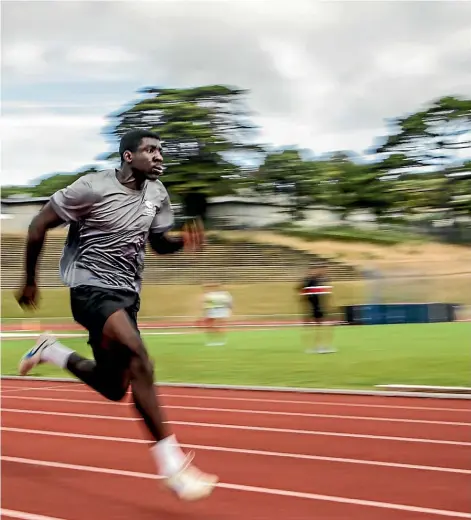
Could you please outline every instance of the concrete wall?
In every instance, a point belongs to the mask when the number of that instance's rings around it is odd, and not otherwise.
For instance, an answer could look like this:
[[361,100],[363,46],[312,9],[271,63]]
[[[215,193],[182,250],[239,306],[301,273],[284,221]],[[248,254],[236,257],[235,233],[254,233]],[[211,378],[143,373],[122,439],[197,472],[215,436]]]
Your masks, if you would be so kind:
[[299,225],[308,228],[312,228],[338,225],[346,222],[349,223],[353,223],[359,227],[370,228],[376,226],[375,222],[376,222],[375,216],[365,210],[363,211],[359,210],[351,213],[345,221],[342,221],[340,212],[335,212],[331,209],[327,208],[317,208],[313,207],[304,211],[305,218],[302,222],[298,222]]
[[232,226],[253,227],[265,226],[288,221],[291,219],[287,207],[268,204],[241,202],[217,202],[211,204],[208,209],[208,217],[216,223],[225,223]]
[[[218,197],[209,200],[208,217],[216,224],[221,226],[246,227],[261,227],[290,221],[291,217],[288,205],[262,199],[235,197]],[[1,224],[3,232],[24,232],[33,218],[45,203],[44,199],[37,202],[2,203],[2,217]],[[304,211],[305,220],[297,223],[303,226],[311,228],[341,224],[340,214],[326,207],[312,207]],[[371,221],[371,215],[366,211],[353,213],[348,220],[359,224],[368,225]]]
[[31,221],[44,205],[44,201],[39,203],[15,204],[2,204],[1,213],[2,217],[1,222],[2,232],[22,232],[26,231]]

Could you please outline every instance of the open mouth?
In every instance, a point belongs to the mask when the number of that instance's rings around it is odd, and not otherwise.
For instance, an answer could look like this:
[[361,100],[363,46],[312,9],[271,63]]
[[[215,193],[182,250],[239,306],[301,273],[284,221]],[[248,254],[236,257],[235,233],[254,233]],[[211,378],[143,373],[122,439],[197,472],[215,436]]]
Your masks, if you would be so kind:
[[161,165],[157,165],[152,168],[152,173],[159,175],[163,174],[164,170],[164,167]]

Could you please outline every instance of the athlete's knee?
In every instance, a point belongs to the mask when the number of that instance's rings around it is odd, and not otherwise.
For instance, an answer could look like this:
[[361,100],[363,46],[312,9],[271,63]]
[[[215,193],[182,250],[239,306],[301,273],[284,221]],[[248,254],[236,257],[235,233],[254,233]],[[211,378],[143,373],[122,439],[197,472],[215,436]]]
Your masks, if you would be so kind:
[[127,392],[127,386],[124,384],[120,385],[116,385],[110,386],[103,391],[103,395],[109,400],[117,402],[123,400]]

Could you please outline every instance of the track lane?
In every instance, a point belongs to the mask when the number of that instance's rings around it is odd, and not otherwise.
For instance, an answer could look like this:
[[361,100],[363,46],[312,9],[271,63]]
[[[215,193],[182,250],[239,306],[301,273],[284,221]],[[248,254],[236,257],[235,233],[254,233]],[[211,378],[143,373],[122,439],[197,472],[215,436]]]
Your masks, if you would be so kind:
[[[394,422],[386,418],[371,420],[364,418],[345,416],[321,417],[289,415],[263,414],[253,413],[249,410],[237,412],[217,409],[194,409],[166,408],[165,413],[170,421],[206,423],[214,423],[237,426],[251,425],[263,428],[276,428],[319,431],[334,433],[364,435],[376,435],[402,437],[414,437],[423,439],[446,440],[461,442],[471,442],[470,435],[471,425],[464,423],[455,424],[451,422],[447,424],[442,424],[406,422]],[[132,407],[105,404],[93,405],[74,402],[41,401],[29,400],[8,400],[14,406],[9,406],[6,399],[2,404],[2,412],[20,413],[13,410],[26,410],[38,414],[44,413],[45,417],[52,412],[75,415],[112,416],[126,420],[137,417],[133,412]]]
[[[184,518],[233,520],[243,518],[255,520],[277,516],[309,520],[315,517],[326,519],[341,519],[376,520],[380,517],[385,520],[430,520],[440,518],[471,518],[468,514],[457,515],[452,512],[423,512],[404,510],[399,506],[391,504],[358,505],[349,503],[340,497],[315,497],[281,496],[274,490],[256,490],[252,492],[248,489],[239,490],[217,489],[209,500],[188,504],[177,501],[172,496],[160,491],[155,480],[105,474],[101,467],[99,474],[32,465],[25,465],[3,461],[2,468],[6,465],[11,474],[15,473],[16,479],[10,479],[5,486],[8,498],[13,497],[12,503],[8,502],[3,506],[14,509],[19,497],[14,491],[21,488],[27,499],[21,502],[23,508],[58,516],[69,515],[67,520],[97,519],[114,520],[118,518],[134,518],[145,520],[156,517],[165,520],[179,520]],[[60,482],[59,493],[38,483],[45,481]]]
[[[205,451],[196,449],[198,465],[221,476],[225,481],[241,485],[288,489],[301,492],[340,496],[356,499],[380,501],[441,509],[463,510],[469,502],[466,491],[471,480],[470,475],[450,474],[409,469],[376,467],[319,461],[259,456],[250,454]],[[40,453],[43,460],[64,462],[71,464],[88,464],[103,467],[151,473],[155,471],[145,444],[116,443],[100,440],[89,440],[59,437],[35,436],[29,434],[4,431],[2,435],[3,455],[33,459]]]
[[[209,391],[168,388],[161,389],[166,404],[212,408],[227,408],[223,411],[166,408],[171,420],[178,423],[193,418],[210,420],[214,426],[173,425],[181,443],[290,452],[320,454],[381,460],[469,469],[470,447],[348,437],[321,436],[215,427],[237,416],[245,420],[235,423],[242,427],[264,417],[278,427],[290,420],[290,427],[300,428],[302,421],[309,421],[309,428],[330,429],[321,421],[335,422],[335,426],[356,423],[401,427],[404,437],[418,431],[417,427],[428,429],[427,434],[453,436],[460,428],[469,432],[467,426],[406,423],[350,418],[322,418],[276,415],[258,415],[230,410],[256,409],[289,412],[382,417],[455,422],[467,422],[469,402],[443,400],[375,398],[357,402],[344,396],[323,396],[309,394]],[[31,507],[57,506],[57,500],[42,501],[48,490],[44,483],[71,484],[67,496],[83,488],[91,514],[82,508],[72,512],[82,515],[70,518],[70,499],[54,515],[51,507],[42,513],[67,520],[81,520],[85,518],[151,518],[147,514],[173,520],[185,517],[212,519],[239,518],[271,518],[278,514],[286,518],[369,519],[401,520],[438,518],[444,515],[376,508],[335,502],[219,489],[211,499],[191,506],[172,500],[170,509],[155,510],[156,484],[153,480],[152,502],[143,497],[144,511],[133,509],[134,501],[123,506],[126,516],[109,515],[110,507],[102,509],[111,500],[119,501],[129,490],[133,499],[144,486],[145,479],[87,473],[77,477],[72,470],[31,466],[18,478],[19,464],[2,461],[3,489],[14,479],[22,494],[12,491],[12,509],[25,510],[23,489],[38,484],[32,481],[31,474],[42,473],[43,478]],[[449,510],[467,512],[468,502],[469,475],[442,473],[413,469],[377,467],[328,461],[292,459],[209,451],[197,449],[197,463],[210,469],[211,464],[219,474],[227,473],[240,484],[267,482],[274,488],[297,489],[326,489],[325,495],[366,493],[370,500],[396,500],[410,500],[409,504],[445,504]],[[136,464],[139,471],[155,472],[145,444],[123,444],[106,441],[47,437],[15,432],[2,432],[3,445],[9,450],[22,450],[26,454],[36,446],[36,455],[51,456],[51,463],[66,457],[79,457],[79,464],[94,464],[98,461],[109,467]],[[139,439],[142,432],[137,421],[92,419],[50,415],[2,412],[3,426],[32,428],[122,436]],[[27,392],[31,396],[60,395],[66,398],[99,401],[81,404],[83,413],[95,414],[98,408],[123,419],[135,417],[128,406],[110,404],[80,384],[74,385],[74,390],[54,388],[49,383]],[[32,403],[41,401],[17,399],[15,406],[21,401],[29,403],[25,410],[35,409]],[[113,488],[114,498],[102,494],[102,487]],[[14,403],[5,393],[2,397],[2,405]],[[77,410],[80,403],[68,404],[67,410]],[[60,401],[54,401],[53,412]],[[87,487],[92,480],[96,486]]]
[[[291,447],[294,438],[297,453],[395,462],[471,469],[471,446],[449,445],[438,445],[400,441],[393,441],[344,437],[298,435],[294,437],[290,433],[249,430],[236,430],[219,428],[178,425],[171,425],[180,441],[189,444],[196,444],[276,451],[293,451]],[[2,426],[6,427],[35,429],[109,436],[119,436],[131,438],[142,438],[142,432],[137,421],[117,421],[97,420],[71,417],[2,413]]]
[[[419,408],[394,407],[394,405],[372,406],[364,405],[360,406],[337,403],[335,407],[313,402],[272,401],[246,400],[242,398],[226,398],[193,399],[189,397],[175,397],[164,394],[159,396],[162,405],[176,409],[184,407],[215,408],[231,410],[259,410],[266,413],[284,414],[327,415],[331,416],[340,415],[347,417],[369,417],[373,419],[391,418],[392,420],[451,422],[455,423],[466,422],[471,426],[471,412],[467,410]],[[23,401],[44,402],[68,403],[86,404],[92,406],[106,405],[126,407],[132,405],[129,394],[122,402],[112,402],[93,392],[71,393],[64,392],[54,395],[46,390],[17,394],[6,394],[2,396],[2,401],[12,406]]]
[[[156,390],[163,396],[175,398],[200,399],[216,400],[220,399],[253,400],[257,402],[287,402],[322,404],[328,406],[377,407],[399,407],[405,409],[416,408],[420,409],[425,408],[433,410],[451,409],[471,414],[471,399],[440,399],[412,397],[380,396],[318,393],[314,391],[302,392],[278,391],[221,389],[165,386],[156,385]],[[73,395],[85,393],[96,396],[101,399],[101,397],[83,383],[74,381],[68,382],[60,381],[2,380],[2,385],[6,383],[18,388],[24,385],[50,393],[66,391]]]

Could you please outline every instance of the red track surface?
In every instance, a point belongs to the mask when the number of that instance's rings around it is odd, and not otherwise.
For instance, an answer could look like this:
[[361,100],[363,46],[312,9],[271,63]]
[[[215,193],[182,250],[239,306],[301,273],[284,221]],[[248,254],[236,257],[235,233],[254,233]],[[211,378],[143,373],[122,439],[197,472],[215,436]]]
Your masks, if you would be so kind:
[[471,518],[471,409],[469,401],[319,395],[171,388],[161,388],[160,393],[168,419],[182,444],[196,451],[196,465],[220,475],[221,485],[208,500],[189,504],[183,503],[161,489],[139,425],[128,402],[111,404],[81,384],[3,380],[2,388],[2,517],[41,520],[56,518],[68,520],[160,520],[288,519],[429,520],[439,518]]

